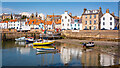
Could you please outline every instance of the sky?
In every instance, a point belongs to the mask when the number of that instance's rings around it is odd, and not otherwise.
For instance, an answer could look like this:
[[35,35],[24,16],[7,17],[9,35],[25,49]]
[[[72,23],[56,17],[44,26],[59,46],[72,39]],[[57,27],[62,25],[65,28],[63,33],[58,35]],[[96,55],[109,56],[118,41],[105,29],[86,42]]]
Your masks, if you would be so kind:
[[116,2],[120,1],[120,0],[0,0],[3,2]]
[[64,13],[64,11],[67,11],[72,13],[72,15],[81,16],[83,12],[84,7],[85,8],[88,10],[100,9],[98,8],[100,7],[102,8],[102,12],[105,13],[107,8],[108,9],[109,9],[111,13],[114,12],[114,14],[118,16],[118,2],[2,2],[2,13],[17,13],[26,12],[33,13],[37,12],[39,13],[37,14],[42,13],[45,15],[48,15],[46,14],[50,15],[54,13],[56,15],[60,15]]

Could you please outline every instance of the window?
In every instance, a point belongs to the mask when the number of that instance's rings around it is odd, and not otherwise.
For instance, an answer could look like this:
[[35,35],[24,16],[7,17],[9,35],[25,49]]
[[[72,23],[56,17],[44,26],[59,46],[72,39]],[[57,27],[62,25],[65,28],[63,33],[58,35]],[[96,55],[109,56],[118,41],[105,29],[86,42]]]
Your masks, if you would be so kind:
[[96,24],[96,20],[94,20],[94,24]]
[[71,25],[72,27],[72,24]]
[[76,24],[75,25],[76,27]]
[[14,25],[15,27],[15,24]]
[[103,22],[103,25],[105,25],[105,22]]
[[94,18],[96,18],[96,15],[94,15]]
[[63,18],[62,21],[63,23]]
[[67,16],[65,16],[65,19],[67,19]]
[[110,29],[111,30],[112,30],[111,26]]
[[40,24],[39,27],[41,27]]
[[85,21],[85,24],[87,24],[87,21]]
[[91,30],[91,26],[89,26],[90,31]]
[[110,22],[110,25],[112,25],[112,22]]
[[19,27],[19,24],[18,25]]
[[34,22],[33,20],[32,25]]
[[64,24],[63,25],[64,27]]
[[70,25],[68,24],[67,24],[68,26]]
[[91,25],[91,20],[90,23]]
[[87,18],[87,15],[84,17]]
[[85,29],[87,29],[87,26],[85,26]]
[[68,18],[68,23],[70,21]]
[[110,20],[112,20],[112,17],[110,17]]
[[96,26],[94,26],[94,30],[96,30]]
[[105,17],[103,17],[103,20],[105,20]]
[[90,20],[92,17],[92,15],[90,15]]
[[80,24],[77,25],[80,26]]

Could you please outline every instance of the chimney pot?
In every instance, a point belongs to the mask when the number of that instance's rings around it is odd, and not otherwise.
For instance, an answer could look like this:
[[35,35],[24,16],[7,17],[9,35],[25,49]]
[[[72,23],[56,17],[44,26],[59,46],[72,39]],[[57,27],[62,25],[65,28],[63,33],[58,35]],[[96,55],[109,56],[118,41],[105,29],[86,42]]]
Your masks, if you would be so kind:
[[109,9],[108,10],[107,8],[106,13],[109,13]]

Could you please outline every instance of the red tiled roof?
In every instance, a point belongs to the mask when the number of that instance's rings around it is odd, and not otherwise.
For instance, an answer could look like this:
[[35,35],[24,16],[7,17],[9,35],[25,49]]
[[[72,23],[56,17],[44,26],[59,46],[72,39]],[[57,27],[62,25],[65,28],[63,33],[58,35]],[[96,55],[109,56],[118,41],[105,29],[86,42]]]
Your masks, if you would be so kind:
[[61,24],[61,20],[56,21],[58,22],[54,22],[57,24]]
[[52,21],[47,21],[43,24],[48,25],[52,25]]
[[27,24],[31,25],[29,24],[39,25],[40,23],[44,23],[44,20],[40,20],[34,19],[33,20],[32,19],[28,20],[25,24]]
[[10,22],[16,22],[18,20],[16,19],[14,20],[10,20]]

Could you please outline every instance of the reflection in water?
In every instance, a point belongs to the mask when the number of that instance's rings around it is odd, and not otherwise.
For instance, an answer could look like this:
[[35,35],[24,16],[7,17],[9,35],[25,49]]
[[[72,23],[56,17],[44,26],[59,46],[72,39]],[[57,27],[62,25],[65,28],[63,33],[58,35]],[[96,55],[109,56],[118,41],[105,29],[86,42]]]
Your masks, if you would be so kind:
[[[106,54],[98,52],[92,49],[93,48],[87,49],[82,48],[79,46],[69,44],[61,43],[56,42],[54,46],[56,46],[57,49],[60,50],[60,53],[56,52],[52,53],[54,52],[49,53],[43,52],[44,53],[40,52],[37,52],[35,48],[34,50],[32,46],[33,45],[32,43],[23,45],[23,43],[24,43],[26,42],[22,42],[23,47],[19,42],[18,44],[12,41],[13,42],[9,42],[9,41],[7,42],[2,44],[3,48],[3,65],[6,66],[65,66],[63,65],[72,66],[107,66],[120,64],[120,58]],[[8,57],[12,59],[7,59]],[[15,61],[17,62],[12,62]]]
[[15,41],[15,44],[20,45],[25,45],[25,42],[23,41]]
[[29,54],[30,52],[30,48],[24,47],[17,47],[17,51],[21,52],[19,53],[22,54]]
[[114,65],[114,57],[112,56],[110,56],[106,54],[100,54],[101,59],[100,60],[102,66],[107,66]]

